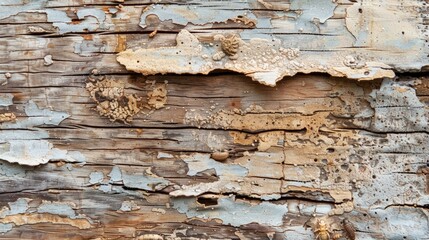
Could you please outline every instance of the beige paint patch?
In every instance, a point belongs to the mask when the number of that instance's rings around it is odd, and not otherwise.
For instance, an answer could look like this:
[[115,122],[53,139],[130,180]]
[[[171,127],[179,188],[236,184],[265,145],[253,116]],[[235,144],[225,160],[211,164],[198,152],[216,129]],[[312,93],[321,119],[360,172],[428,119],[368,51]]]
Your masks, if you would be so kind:
[[336,53],[328,57],[321,56],[316,59],[308,53],[303,53],[296,49],[283,48],[280,40],[271,41],[264,39],[255,38],[248,41],[244,41],[236,36],[228,37],[216,35],[213,44],[203,44],[192,34],[186,30],[182,30],[176,37],[177,46],[173,47],[146,49],[141,48],[134,51],[130,49],[118,54],[117,60],[129,70],[148,75],[172,73],[181,74],[207,74],[216,69],[224,69],[242,73],[265,85],[273,86],[285,76],[292,76],[298,73],[324,72],[334,76],[368,80],[383,77],[394,77],[393,70],[385,69],[386,65],[381,63],[373,62],[359,69],[354,69],[344,64],[346,53]]
[[72,219],[51,214],[42,214],[32,213],[30,214],[21,214],[9,215],[1,219],[0,218],[0,223],[12,223],[18,226],[26,225],[30,224],[47,223],[55,224],[68,225],[82,229],[91,229],[91,223],[86,219]]

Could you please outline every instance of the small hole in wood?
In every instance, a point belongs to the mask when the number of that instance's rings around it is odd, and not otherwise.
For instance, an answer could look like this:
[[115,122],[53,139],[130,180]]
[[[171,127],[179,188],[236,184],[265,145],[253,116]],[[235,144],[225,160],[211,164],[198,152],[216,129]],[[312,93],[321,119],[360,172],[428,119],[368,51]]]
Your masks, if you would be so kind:
[[214,198],[201,196],[197,198],[197,202],[202,205],[206,207],[212,206],[216,206],[218,203],[218,199],[216,198]]

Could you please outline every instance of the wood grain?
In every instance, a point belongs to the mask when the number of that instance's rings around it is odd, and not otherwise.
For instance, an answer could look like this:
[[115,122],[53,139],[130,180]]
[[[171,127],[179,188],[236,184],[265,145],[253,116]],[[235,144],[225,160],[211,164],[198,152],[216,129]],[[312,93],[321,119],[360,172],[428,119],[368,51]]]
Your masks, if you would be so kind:
[[[365,22],[373,20],[375,29],[385,23],[373,16],[371,3],[342,0],[331,2],[335,7],[327,20],[316,29],[314,23],[306,22],[305,17],[322,14],[309,9],[295,9],[297,1],[247,1],[249,8],[241,9],[243,1],[200,1],[98,1],[94,0],[22,1],[10,0],[0,4],[0,114],[13,113],[17,118],[0,122],[0,231],[4,239],[316,239],[317,220],[325,220],[331,233],[345,234],[341,221],[347,217],[356,230],[356,239],[423,239],[429,235],[428,109],[427,46],[427,6],[425,1],[386,0],[379,3],[400,19],[409,16],[402,25],[419,22],[414,26],[422,31],[415,35],[397,35],[390,29],[394,43],[385,38],[365,47],[346,30],[346,19],[350,11],[361,5]],[[116,60],[117,54],[127,49],[173,47],[178,33],[185,28],[205,44],[210,44],[216,34],[239,34],[243,40],[270,36],[321,59],[333,57],[335,53],[344,50],[371,54],[390,65],[398,77],[361,82],[320,73],[302,74],[284,78],[273,87],[265,86],[241,74],[219,69],[207,75],[172,74],[144,76],[128,70]],[[95,76],[112,81],[123,87],[124,94],[140,96],[141,109],[130,122],[112,121],[97,114],[97,104],[87,90],[88,79]],[[191,23],[176,16],[171,20],[161,18],[162,9],[179,6],[197,7],[196,12],[222,10],[219,16],[234,16],[219,22]],[[158,109],[149,104],[156,86],[161,85],[167,90],[166,103]],[[211,153],[228,151],[228,157],[221,162],[211,158]],[[158,13],[158,18],[140,19],[147,12]],[[410,47],[404,42],[415,36],[417,43]],[[234,18],[240,10],[247,12],[246,18]],[[46,55],[52,55],[52,64],[45,62]],[[105,87],[104,91],[117,91],[112,87]]]

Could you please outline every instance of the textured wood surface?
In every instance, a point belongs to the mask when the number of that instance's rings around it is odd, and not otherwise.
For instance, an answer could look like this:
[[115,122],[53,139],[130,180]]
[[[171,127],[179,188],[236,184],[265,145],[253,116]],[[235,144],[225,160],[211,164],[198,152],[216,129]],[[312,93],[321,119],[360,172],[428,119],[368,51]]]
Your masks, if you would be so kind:
[[[176,1],[0,0],[0,146],[0,238],[17,239],[323,239],[322,220],[326,223],[330,239],[347,239],[347,229],[342,222],[346,218],[356,231],[356,239],[429,239],[429,112],[427,1],[413,0],[347,1],[236,1]],[[298,48],[301,55],[294,60],[308,66],[273,84],[255,80],[249,72],[221,66],[210,72],[175,70],[188,55],[181,55],[178,62],[173,61],[175,52],[163,55],[158,52],[175,48],[178,33],[184,29],[208,46],[215,45],[215,35],[237,34],[245,45],[256,39],[274,40],[286,49]],[[117,54],[129,49],[151,53],[142,59],[152,59],[150,71],[146,69],[150,62],[135,70],[149,75],[129,71],[117,61]],[[356,75],[359,71],[388,71],[387,77],[364,82],[365,77]],[[198,66],[200,60],[192,58],[192,66]],[[327,59],[333,63],[318,68]],[[227,56],[221,61],[235,61]],[[371,62],[380,63],[375,70]],[[350,56],[357,61],[350,65]]]

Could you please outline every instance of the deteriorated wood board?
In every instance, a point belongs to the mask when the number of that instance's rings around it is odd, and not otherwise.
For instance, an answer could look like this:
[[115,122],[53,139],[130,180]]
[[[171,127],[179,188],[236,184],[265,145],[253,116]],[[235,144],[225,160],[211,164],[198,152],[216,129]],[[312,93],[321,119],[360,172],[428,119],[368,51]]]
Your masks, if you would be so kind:
[[[425,1],[380,1],[389,13],[416,16],[400,24],[416,23],[404,33],[392,36],[393,41],[376,41],[369,49],[362,38],[353,39],[346,28],[350,11],[362,9],[363,25],[370,19],[371,2],[320,1],[327,9],[323,14],[305,6],[296,7],[297,1],[232,1],[217,17],[232,16],[215,23],[197,23],[178,17],[168,21],[163,11],[182,8],[192,1],[150,5],[151,1],[21,1],[10,0],[0,3],[1,44],[0,59],[0,125],[0,190],[1,194],[0,231],[4,238],[17,239],[226,239],[315,239],[316,218],[326,220],[332,232],[341,232],[341,220],[348,218],[356,228],[357,239],[423,239],[429,234],[428,219],[429,190],[428,173],[428,105],[429,79],[423,75],[407,74],[427,65],[427,49],[425,31],[427,9]],[[217,35],[239,34],[243,41],[270,35],[288,44],[285,48],[299,48],[317,59],[332,56],[336,49],[366,53],[403,74],[397,79],[382,79],[369,82],[358,82],[345,78],[335,78],[324,75],[297,75],[279,82],[273,87],[264,86],[240,74],[217,72],[206,75],[168,75],[145,76],[127,71],[116,59],[116,54],[127,49],[174,47],[178,32],[184,28],[206,45]],[[112,122],[106,117],[99,116],[95,108],[102,103],[100,96],[122,99],[133,94],[141,99],[142,108],[129,123]],[[91,94],[86,90],[89,77],[102,77],[104,89]],[[211,158],[212,152],[228,150],[228,158],[221,162]],[[207,11],[205,2],[200,0],[194,9]],[[166,87],[166,99],[159,96],[158,86]],[[317,15],[320,21],[318,30],[314,22],[305,22]],[[207,7],[219,9],[219,0]],[[393,32],[403,30],[392,23]],[[149,17],[155,11],[159,19]]]

